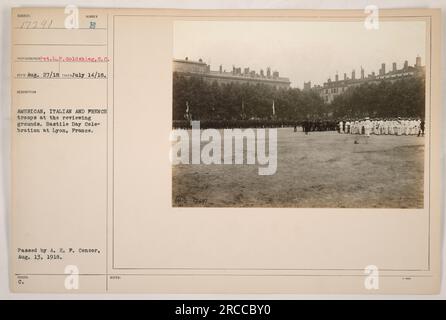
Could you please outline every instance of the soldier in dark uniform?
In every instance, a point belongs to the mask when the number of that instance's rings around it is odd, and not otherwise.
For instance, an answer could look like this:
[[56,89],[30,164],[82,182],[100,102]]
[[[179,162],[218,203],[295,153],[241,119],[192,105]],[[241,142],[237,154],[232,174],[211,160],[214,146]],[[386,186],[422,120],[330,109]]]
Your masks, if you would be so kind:
[[421,136],[424,136],[425,127],[425,123],[424,118],[422,121],[421,119],[420,128],[420,129],[418,133],[418,138],[421,134]]

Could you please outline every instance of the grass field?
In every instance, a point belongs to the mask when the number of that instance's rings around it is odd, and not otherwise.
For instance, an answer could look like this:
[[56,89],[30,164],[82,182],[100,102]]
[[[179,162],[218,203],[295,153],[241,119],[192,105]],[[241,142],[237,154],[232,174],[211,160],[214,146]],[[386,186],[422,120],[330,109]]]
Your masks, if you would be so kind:
[[314,132],[307,136],[300,132],[293,132],[292,128],[278,129],[277,153],[277,172],[270,176],[259,176],[257,165],[173,165],[173,185],[172,202],[173,206],[199,207],[290,207],[313,208],[423,208],[424,138],[413,136],[372,136],[368,139],[361,136],[358,144],[353,143],[358,136],[339,134],[335,132]]

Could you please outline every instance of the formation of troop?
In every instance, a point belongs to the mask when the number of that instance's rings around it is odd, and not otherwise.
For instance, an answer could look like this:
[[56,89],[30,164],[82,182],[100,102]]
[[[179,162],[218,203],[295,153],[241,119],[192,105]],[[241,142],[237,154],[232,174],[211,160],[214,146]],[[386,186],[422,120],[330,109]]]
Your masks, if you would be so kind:
[[[307,134],[310,132],[319,131],[335,131],[337,127],[337,121],[333,120],[305,120],[300,123],[300,124],[304,133]],[[296,132],[296,127],[297,125],[296,123],[295,130]]]
[[371,134],[378,135],[424,135],[424,121],[420,119],[401,118],[387,119],[371,119],[367,117],[360,120],[350,120],[340,121],[338,124],[338,132],[346,134],[362,134],[369,137]]

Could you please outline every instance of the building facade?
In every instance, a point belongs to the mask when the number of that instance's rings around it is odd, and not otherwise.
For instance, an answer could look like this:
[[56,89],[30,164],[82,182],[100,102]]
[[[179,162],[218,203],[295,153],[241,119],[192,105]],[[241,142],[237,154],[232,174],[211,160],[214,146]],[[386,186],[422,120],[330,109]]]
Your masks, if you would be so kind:
[[317,91],[325,103],[331,103],[335,97],[346,92],[349,88],[359,86],[366,83],[378,83],[382,81],[389,81],[393,82],[398,80],[416,77],[425,77],[425,67],[421,65],[421,58],[418,56],[413,66],[409,65],[407,59],[404,63],[402,68],[398,69],[396,62],[392,62],[392,68],[390,71],[386,71],[386,64],[382,63],[381,67],[378,73],[373,72],[365,77],[365,71],[361,66],[359,78],[356,74],[354,69],[349,78],[345,72],[342,79],[339,79],[339,75],[336,73],[334,81],[330,78],[322,85],[311,86],[311,82],[304,82],[304,90],[313,90]]
[[184,59],[173,59],[173,72],[186,76],[197,76],[202,78],[206,81],[212,82],[216,81],[218,84],[239,83],[241,84],[246,83],[255,85],[256,84],[264,84],[279,89],[286,89],[290,88],[290,79],[282,76],[281,78],[278,71],[273,71],[269,68],[267,68],[265,73],[263,69],[258,72],[249,68],[243,68],[233,66],[231,71],[227,71],[220,65],[218,70],[211,70],[210,65],[207,64],[200,59],[196,61],[189,60],[187,57]]

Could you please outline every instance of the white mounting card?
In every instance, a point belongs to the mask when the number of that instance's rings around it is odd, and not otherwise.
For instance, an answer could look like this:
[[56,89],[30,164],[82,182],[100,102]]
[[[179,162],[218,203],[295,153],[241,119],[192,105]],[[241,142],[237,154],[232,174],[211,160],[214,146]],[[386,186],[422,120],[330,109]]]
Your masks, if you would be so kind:
[[439,291],[440,279],[441,138],[440,11],[435,9],[401,9],[364,12],[360,10],[231,10],[101,9],[69,7],[63,8],[13,8],[12,13],[11,95],[12,177],[10,264],[10,287],[13,292],[142,292],[165,293],[316,293],[433,294]]

